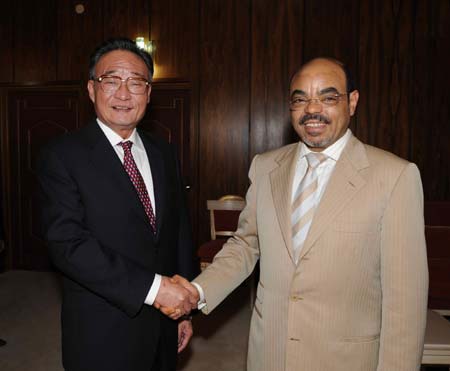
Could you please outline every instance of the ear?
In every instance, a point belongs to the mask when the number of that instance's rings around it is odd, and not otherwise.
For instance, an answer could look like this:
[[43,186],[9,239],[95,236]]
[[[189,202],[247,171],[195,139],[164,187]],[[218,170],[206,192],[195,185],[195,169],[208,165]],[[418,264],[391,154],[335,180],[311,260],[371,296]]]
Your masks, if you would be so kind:
[[147,104],[149,104],[150,100],[151,91],[152,87],[153,86],[149,85],[147,95]]
[[88,90],[89,96],[92,102],[95,103],[95,93],[94,82],[93,80],[89,80],[87,84],[87,88]]
[[351,92],[349,96],[349,104],[350,116],[353,116],[356,110],[356,109],[358,102],[359,96],[359,92],[356,90],[355,90]]

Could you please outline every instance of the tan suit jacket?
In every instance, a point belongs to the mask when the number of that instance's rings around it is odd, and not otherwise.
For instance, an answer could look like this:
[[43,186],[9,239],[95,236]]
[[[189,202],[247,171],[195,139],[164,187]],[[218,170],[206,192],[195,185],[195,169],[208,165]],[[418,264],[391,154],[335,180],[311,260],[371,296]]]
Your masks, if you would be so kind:
[[290,211],[291,189],[298,153],[296,143],[255,157],[249,172],[251,184],[247,194],[247,206],[241,213],[237,232],[224,246],[213,262],[195,281],[204,289],[207,306],[203,311],[208,314],[251,273],[258,259],[260,260],[260,280],[251,321],[248,354],[248,371],[411,371],[419,369],[422,351],[426,317],[428,278],[423,216],[423,199],[420,175],[415,165],[379,149],[365,145],[352,136],[340,156],[319,204],[297,265],[293,261],[290,227]]

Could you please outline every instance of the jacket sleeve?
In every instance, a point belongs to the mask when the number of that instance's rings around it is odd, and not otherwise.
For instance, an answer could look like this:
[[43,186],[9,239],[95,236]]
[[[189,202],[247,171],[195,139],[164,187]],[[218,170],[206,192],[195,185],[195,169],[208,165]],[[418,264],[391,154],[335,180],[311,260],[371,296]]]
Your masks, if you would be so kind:
[[177,175],[178,201],[179,220],[178,243],[178,252],[177,273],[191,281],[198,273],[198,265],[195,260],[194,253],[194,249],[192,235],[192,230],[186,198],[185,184],[183,178],[176,150],[174,149],[175,164]]
[[257,160],[258,156],[255,156],[249,171],[249,176],[251,184],[246,195],[246,205],[239,217],[238,227],[236,233],[226,242],[221,250],[216,255],[211,265],[208,266],[203,273],[194,280],[197,283],[202,287],[205,295],[206,306],[201,310],[206,314],[208,314],[251,274],[259,258],[259,247],[257,229],[256,211],[257,179]]
[[405,371],[420,370],[426,321],[428,286],[428,274],[423,214],[423,197],[421,181],[417,167],[413,164],[408,164],[399,177],[392,191],[383,216],[381,235],[381,274],[382,296],[382,317],[378,371]]
[[75,181],[60,155],[49,149],[44,149],[36,161],[36,167],[41,208],[41,220],[45,239],[47,240],[50,256],[55,266],[67,277],[121,309],[130,316],[135,316],[142,306],[153,281],[155,272],[150,271],[112,249],[101,244],[86,226],[85,210],[82,197]]

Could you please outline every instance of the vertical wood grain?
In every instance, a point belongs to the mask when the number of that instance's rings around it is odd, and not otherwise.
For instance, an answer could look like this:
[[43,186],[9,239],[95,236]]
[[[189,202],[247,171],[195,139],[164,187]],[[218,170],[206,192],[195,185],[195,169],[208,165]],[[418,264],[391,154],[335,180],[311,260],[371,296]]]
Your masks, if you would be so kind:
[[57,52],[56,41],[56,0],[42,0],[38,2],[32,2],[24,0],[18,0],[14,2],[15,12],[14,11],[15,26],[14,57],[15,74],[14,78],[15,82],[28,81],[56,81],[56,75]]
[[[359,22],[359,1],[351,0],[345,0],[337,2],[330,0],[319,0],[315,1],[305,1],[304,19],[303,26],[304,30],[303,34],[304,40],[304,62],[316,57],[328,57],[335,58],[346,64],[353,74],[356,81],[358,81],[358,54]],[[354,132],[357,117],[353,117],[350,127]]]
[[134,40],[137,36],[142,36],[148,39],[149,35],[149,23],[150,19],[149,14],[150,0],[130,0],[126,1],[120,0],[105,0],[103,4],[103,24],[104,38],[106,39],[114,37],[127,37]]
[[358,122],[356,131],[357,136],[368,143],[393,152],[404,158],[408,158],[410,133],[411,108],[413,69],[412,51],[413,41],[413,14],[414,8],[412,2],[408,1],[386,0],[382,2],[361,2],[359,57],[359,74],[360,100],[358,110]]
[[14,33],[13,20],[12,13],[13,15],[13,9],[12,3],[8,1],[2,4],[2,12],[0,12],[0,40],[2,40],[2,51],[0,54],[0,82],[12,82],[13,80],[14,63],[13,54],[13,37]]
[[153,0],[151,3],[150,15],[151,14],[151,38],[156,44],[155,60],[156,68],[156,78],[175,78],[196,82],[198,78],[199,29],[200,24],[199,15],[199,0],[186,0],[182,2],[178,0]]
[[209,237],[209,223],[206,211],[206,200],[217,198],[225,194],[245,194],[247,188],[248,152],[250,68],[249,64],[250,40],[249,31],[250,11],[249,0],[231,0],[226,2],[210,1],[201,2],[200,17],[200,87],[199,107],[200,131],[199,151],[200,207],[205,211],[200,218],[200,236],[205,238]]
[[315,0],[313,1],[305,1],[303,24],[304,54],[304,61],[318,57],[334,57],[348,64],[351,68],[356,67],[355,63],[357,59],[357,45],[359,26],[358,22],[359,8],[359,1],[351,0],[342,0],[337,2],[332,0]]
[[75,6],[81,2],[79,0],[66,0],[57,2],[58,12],[57,20],[58,24],[57,41],[58,57],[57,74],[58,80],[79,80],[83,82],[87,81],[88,75],[89,56],[97,45],[103,40],[103,31],[101,26],[103,23],[102,1],[96,0],[87,0],[82,2],[84,6],[84,12],[80,14],[75,13]]
[[289,0],[278,2],[259,0],[261,1],[253,1],[251,20],[251,90],[250,94],[251,106],[250,156],[275,148],[279,147],[296,138],[291,127],[288,105],[289,89],[289,81],[291,76],[301,64],[303,44],[302,36],[303,1]]
[[450,60],[450,2],[442,0],[433,1],[417,0],[417,6],[415,12],[414,51],[412,58],[414,62],[414,74],[413,85],[410,93],[412,98],[411,113],[412,118],[409,124],[412,134],[410,152],[410,158],[417,163],[421,172],[426,200],[450,200],[450,89],[450,73],[448,72]]

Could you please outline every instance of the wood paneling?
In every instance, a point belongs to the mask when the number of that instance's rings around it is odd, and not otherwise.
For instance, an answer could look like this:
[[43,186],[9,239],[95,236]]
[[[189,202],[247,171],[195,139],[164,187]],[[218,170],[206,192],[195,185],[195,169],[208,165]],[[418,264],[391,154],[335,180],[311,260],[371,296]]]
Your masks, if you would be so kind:
[[75,6],[81,2],[78,0],[57,1],[58,16],[57,31],[57,48],[58,52],[57,75],[57,80],[73,80],[86,81],[88,77],[89,56],[97,45],[103,40],[103,30],[99,26],[99,22],[103,17],[102,7],[97,6],[102,1],[96,0],[87,0],[82,2],[84,8],[84,12],[80,14],[76,13]]
[[[361,2],[359,56],[359,79],[360,101],[358,111],[358,123],[356,131],[356,135],[364,141],[395,153],[404,158],[408,157],[410,130],[409,126],[411,109],[411,98],[413,75],[413,61],[411,57],[413,42],[413,6],[411,1],[386,1],[380,2]],[[374,14],[380,15],[374,18]]]
[[28,269],[47,270],[51,268],[46,245],[41,235],[38,213],[37,187],[33,165],[38,151],[45,142],[56,136],[80,127],[79,102],[80,90],[78,86],[66,87],[28,87],[7,89],[6,94],[9,107],[8,121],[9,133],[8,141],[12,144],[11,149],[10,171],[7,177],[9,195],[7,208],[10,212],[9,228],[7,232],[8,255],[13,267],[17,269]]
[[301,23],[303,28],[303,53],[304,61],[317,57],[333,57],[341,60],[347,63],[351,68],[355,69],[357,60],[358,20],[359,7],[360,1],[348,0],[342,0],[338,2],[331,0],[315,0],[313,1],[305,1],[304,16]]
[[[151,39],[156,43],[155,62],[155,68],[156,72],[155,77],[172,78],[176,78],[184,80],[189,80],[196,83],[198,79],[199,27],[199,0],[186,0],[181,3],[179,0],[152,0],[150,13],[151,15]],[[193,90],[196,90],[194,85]]]
[[112,37],[125,36],[134,39],[138,36],[143,36],[148,40],[149,32],[149,22],[150,18],[149,7],[150,2],[147,0],[129,0],[125,1],[121,0],[103,0],[103,20],[104,38],[107,39]]
[[202,20],[200,32],[200,94],[199,101],[200,127],[199,158],[200,184],[199,191],[200,199],[199,207],[205,211],[200,217],[200,236],[207,238],[209,229],[209,223],[206,211],[206,199],[217,199],[224,194],[234,194],[243,195],[247,188],[249,114],[249,71],[250,36],[249,31],[250,13],[249,0],[230,0],[225,3],[216,1],[202,3],[200,19]]
[[[254,155],[283,145],[297,139],[291,127],[287,103],[290,77],[303,61],[321,55],[333,56],[345,61],[354,72],[360,92],[359,106],[351,127],[356,135],[365,142],[384,148],[417,163],[421,171],[426,199],[450,200],[450,94],[446,87],[450,82],[447,67],[450,63],[450,4],[448,0],[387,0],[373,1],[343,0],[339,2],[328,0],[228,0],[132,0],[128,2],[117,0],[44,0],[40,2],[19,0],[5,3],[0,26],[2,44],[0,81],[27,83],[31,81],[80,80],[85,84],[89,53],[104,38],[121,35],[133,38],[140,34],[156,41],[156,78],[188,81],[191,88],[191,152],[197,156],[192,165],[201,183],[192,191],[199,196],[195,210],[200,216],[199,243],[208,238],[208,224],[205,200],[229,193],[246,194],[249,161]],[[84,5],[86,11],[78,16],[73,7],[79,3]],[[87,112],[91,105],[84,97],[83,111]]]
[[190,136],[191,167],[189,183],[191,187],[188,194],[190,203],[194,234],[195,239],[197,243],[198,217],[199,212],[203,213],[205,209],[204,204],[199,205],[198,167],[200,155],[198,143],[199,130],[199,109],[198,105],[199,99],[199,7],[200,2],[196,0],[186,0],[181,3],[177,0],[152,0],[150,12],[151,16],[150,31],[150,39],[154,41],[157,50],[154,55],[155,73],[156,78],[174,79],[190,82],[190,95],[191,99],[190,114],[190,132],[185,134]]
[[409,158],[418,164],[421,172],[424,188],[425,198],[431,200],[450,200],[450,89],[450,75],[448,71],[450,62],[449,54],[450,44],[450,1],[436,1],[418,0],[415,12],[414,46],[411,58],[414,62],[414,75],[412,88],[410,92],[412,119],[409,123],[412,133]]
[[293,140],[296,136],[291,126],[288,105],[290,78],[300,65],[302,57],[303,43],[302,25],[299,20],[303,19],[303,1],[292,0],[281,2],[271,2],[257,1],[253,2],[251,20],[252,43],[251,48],[251,104],[250,157],[258,153],[279,147]]
[[56,0],[48,0],[34,1],[18,0],[14,2],[15,9],[14,14],[15,37],[14,44],[14,67],[15,75],[14,77],[16,82],[27,81],[56,81],[57,59],[56,36],[57,13]]
[[2,40],[2,51],[0,54],[0,81],[4,81],[11,82],[13,81],[13,37],[14,31],[13,22],[13,18],[11,15],[14,9],[11,2],[9,1],[2,4],[2,10],[0,13],[0,40]]

